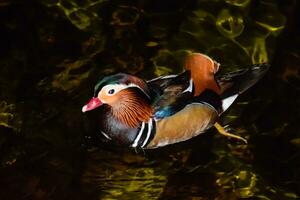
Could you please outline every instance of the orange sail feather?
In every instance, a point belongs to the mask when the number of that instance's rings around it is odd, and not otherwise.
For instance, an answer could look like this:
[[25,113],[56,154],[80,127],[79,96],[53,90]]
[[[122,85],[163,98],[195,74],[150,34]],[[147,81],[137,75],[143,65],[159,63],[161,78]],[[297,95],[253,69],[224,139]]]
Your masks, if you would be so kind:
[[206,89],[210,89],[219,94],[221,93],[220,87],[218,85],[215,79],[214,74],[218,71],[219,67],[219,64],[207,56],[203,54],[197,53],[193,53],[186,58],[185,63],[185,69],[191,71],[191,76],[193,80],[195,88],[194,96],[198,96],[200,94]]

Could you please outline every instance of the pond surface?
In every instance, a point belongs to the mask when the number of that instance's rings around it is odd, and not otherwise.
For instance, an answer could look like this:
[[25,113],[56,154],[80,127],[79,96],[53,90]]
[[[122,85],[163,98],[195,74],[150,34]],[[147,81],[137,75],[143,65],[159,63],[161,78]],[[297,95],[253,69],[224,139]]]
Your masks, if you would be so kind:
[[[300,199],[300,133],[299,129],[300,111],[300,21],[296,18],[298,1],[252,0],[198,0],[180,1],[175,0],[157,1],[138,0],[133,1],[85,0],[23,1],[4,0],[0,4],[1,43],[0,50],[0,200],[23,199],[92,199],[209,199],[221,200],[234,199]],[[86,115],[82,114],[81,108],[92,94],[94,85],[101,77],[114,72],[126,72],[148,79],[161,75],[181,72],[183,59],[188,51],[205,53],[221,63],[221,73],[248,67],[255,63],[267,62],[271,64],[270,71],[258,84],[239,97],[238,101],[222,116],[221,123],[229,126],[232,132],[247,138],[248,144],[221,136],[213,129],[189,141],[153,150],[122,149],[106,142],[103,138],[94,136],[98,132],[95,120],[96,112]]]

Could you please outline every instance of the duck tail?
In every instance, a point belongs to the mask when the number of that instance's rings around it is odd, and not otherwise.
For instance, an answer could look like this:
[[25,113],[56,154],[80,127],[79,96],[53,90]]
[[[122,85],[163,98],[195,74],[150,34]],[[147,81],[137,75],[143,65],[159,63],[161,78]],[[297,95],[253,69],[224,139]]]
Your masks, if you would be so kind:
[[195,90],[194,91],[194,96],[198,96],[199,95],[206,89],[210,89],[217,93],[217,94],[221,94],[221,92],[220,88],[217,83],[215,77],[215,73],[218,71],[219,67],[219,63],[218,63],[209,57],[203,54],[199,53],[193,53],[189,55],[188,55],[186,59],[185,60],[185,65],[184,65],[186,70],[191,72],[191,77],[194,83]]
[[263,64],[256,64],[246,69],[244,69],[228,73],[229,74],[222,75],[218,75],[217,74],[216,79],[221,89],[221,98],[223,102],[223,111],[225,111],[233,102],[237,97],[240,94],[244,92],[251,87],[258,81],[263,77],[268,70],[270,66],[270,65],[266,63],[261,63]]

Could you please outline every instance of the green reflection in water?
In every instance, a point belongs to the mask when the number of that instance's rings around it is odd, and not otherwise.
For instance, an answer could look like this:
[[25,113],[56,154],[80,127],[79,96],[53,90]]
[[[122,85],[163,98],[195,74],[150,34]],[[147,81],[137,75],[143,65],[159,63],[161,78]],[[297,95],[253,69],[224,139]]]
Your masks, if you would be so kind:
[[246,7],[251,1],[252,0],[225,0],[225,2],[231,5],[242,7]]
[[160,196],[167,181],[167,166],[163,165],[158,165],[150,162],[142,156],[129,152],[122,153],[121,157],[115,154],[109,152],[97,151],[90,154],[88,163],[83,175],[82,182],[88,187],[92,187],[101,194],[101,199],[156,199]]
[[89,0],[78,1],[68,0],[61,0],[53,1],[43,0],[44,4],[50,7],[57,7],[62,10],[65,14],[65,15],[78,29],[85,30],[89,29],[93,23],[97,23],[101,22],[101,18],[98,15],[96,9],[102,4],[108,0],[99,0],[95,1]]
[[8,104],[8,103],[4,101],[0,101],[0,126],[4,126],[5,127],[14,129],[16,131],[20,131],[22,121],[21,120],[19,115],[16,110],[16,106],[13,104]]

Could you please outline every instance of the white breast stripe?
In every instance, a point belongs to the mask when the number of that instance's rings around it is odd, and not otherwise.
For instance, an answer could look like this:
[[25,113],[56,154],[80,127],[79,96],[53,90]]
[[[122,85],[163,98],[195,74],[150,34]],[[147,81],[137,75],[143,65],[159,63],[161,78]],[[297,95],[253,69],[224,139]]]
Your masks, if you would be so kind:
[[101,131],[102,135],[104,135],[107,139],[112,140],[105,132]]
[[148,129],[147,136],[142,145],[142,147],[144,147],[149,139],[150,137],[153,126],[152,124],[153,122],[151,117],[150,120],[148,122]]
[[192,93],[193,89],[193,81],[194,80],[190,79],[188,88],[187,88],[181,93],[190,92]]
[[224,113],[227,109],[228,109],[238,96],[238,94],[234,94],[236,95],[233,95],[222,100],[222,107]]
[[142,121],[142,126],[135,140],[134,139],[134,144],[133,142],[132,147],[137,147],[139,141],[141,137],[145,127],[145,123],[143,122]]

